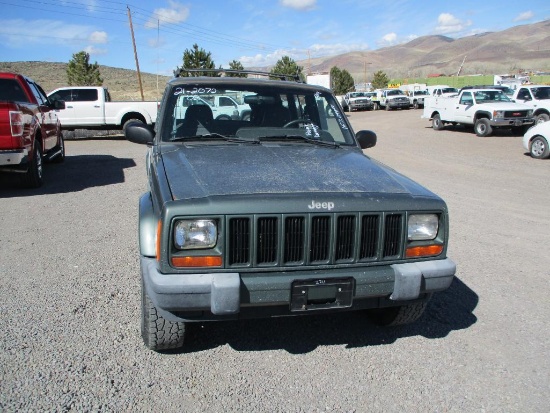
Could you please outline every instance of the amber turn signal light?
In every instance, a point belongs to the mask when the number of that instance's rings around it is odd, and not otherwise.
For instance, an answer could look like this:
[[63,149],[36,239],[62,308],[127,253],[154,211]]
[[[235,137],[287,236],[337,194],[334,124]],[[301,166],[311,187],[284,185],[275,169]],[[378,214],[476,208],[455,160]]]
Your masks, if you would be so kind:
[[185,257],[173,257],[171,261],[174,267],[222,267],[222,256],[187,256]]
[[407,248],[406,253],[406,257],[409,258],[429,256],[433,256],[441,254],[443,250],[443,245],[430,245],[428,246],[420,246]]

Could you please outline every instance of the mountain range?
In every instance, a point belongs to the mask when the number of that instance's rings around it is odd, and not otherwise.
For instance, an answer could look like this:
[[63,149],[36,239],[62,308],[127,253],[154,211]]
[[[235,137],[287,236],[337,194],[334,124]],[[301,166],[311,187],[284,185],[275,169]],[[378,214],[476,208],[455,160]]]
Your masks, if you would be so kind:
[[[502,31],[484,33],[455,39],[439,35],[432,35],[419,37],[407,43],[370,51],[352,52],[334,56],[321,57],[298,61],[306,73],[327,72],[334,66],[345,69],[352,74],[357,82],[371,81],[373,73],[383,70],[390,79],[401,78],[420,78],[435,74],[455,75],[460,71],[460,75],[487,74],[510,74],[526,71],[550,72],[550,19],[538,23],[516,26]],[[26,61],[27,62],[0,62],[0,71],[11,71],[23,74],[34,79],[48,92],[58,87],[67,86],[66,63]],[[100,65],[100,73],[113,98],[117,100],[141,100],[136,72],[132,70],[109,67]],[[141,73],[145,100],[157,100],[164,88],[165,82],[171,77],[145,73]],[[260,69],[269,71],[269,67]]]

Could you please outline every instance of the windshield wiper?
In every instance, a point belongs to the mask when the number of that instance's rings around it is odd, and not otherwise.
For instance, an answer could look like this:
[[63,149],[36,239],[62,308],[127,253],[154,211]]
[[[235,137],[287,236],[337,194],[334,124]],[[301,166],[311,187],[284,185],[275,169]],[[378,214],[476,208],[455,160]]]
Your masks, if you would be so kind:
[[304,142],[320,146],[335,148],[340,148],[339,144],[335,142],[331,142],[323,141],[319,139],[314,139],[310,138],[300,135],[292,135],[276,135],[262,136],[258,137],[258,141],[265,140],[282,140],[286,141],[295,140],[299,140],[300,142]]
[[227,136],[221,134],[215,133],[209,133],[207,134],[190,136],[176,137],[170,140],[173,142],[180,141],[203,141],[222,140],[228,142],[239,143],[260,144],[259,140],[250,140],[233,137]]

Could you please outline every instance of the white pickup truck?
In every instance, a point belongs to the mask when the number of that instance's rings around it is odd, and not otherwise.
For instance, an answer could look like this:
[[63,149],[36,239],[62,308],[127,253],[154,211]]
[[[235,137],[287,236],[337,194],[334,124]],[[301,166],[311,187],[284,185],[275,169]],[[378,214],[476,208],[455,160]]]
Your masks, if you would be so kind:
[[148,101],[112,101],[108,89],[101,87],[85,86],[87,87],[66,87],[55,89],[47,95],[51,101],[65,101],[65,109],[59,110],[58,116],[63,130],[86,129],[122,129],[129,121],[138,120],[152,126],[156,121],[158,106],[158,102]]
[[549,121],[550,119],[550,86],[546,85],[523,85],[517,89],[512,97],[516,102],[523,103],[533,108],[535,119],[537,124]]
[[510,128],[515,135],[523,135],[528,128],[533,125],[534,121],[532,108],[523,104],[516,103],[500,90],[490,89],[469,89],[463,91],[457,96],[427,97],[424,102],[423,118],[431,120],[433,129],[440,130],[444,128],[446,124],[473,126],[476,135],[482,137],[491,135],[494,128]]
[[191,105],[203,104],[209,106],[212,111],[214,120],[250,120],[251,109],[248,104],[239,104],[237,100],[231,96],[219,95],[179,95],[176,107],[176,118],[184,118],[187,107]]

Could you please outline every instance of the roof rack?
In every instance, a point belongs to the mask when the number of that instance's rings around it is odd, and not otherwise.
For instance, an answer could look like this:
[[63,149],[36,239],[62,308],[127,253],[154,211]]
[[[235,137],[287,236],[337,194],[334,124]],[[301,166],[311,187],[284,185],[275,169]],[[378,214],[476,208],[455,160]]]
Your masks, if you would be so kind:
[[[289,81],[293,81],[301,83],[304,83],[301,78],[299,73],[293,74],[295,75],[273,73],[261,71],[244,70],[226,69],[199,69],[192,68],[188,69],[181,69],[180,74],[181,72],[198,73],[206,73],[229,74],[236,74],[257,75],[264,76],[272,78],[277,78],[281,80]],[[179,72],[175,77],[180,77]]]

